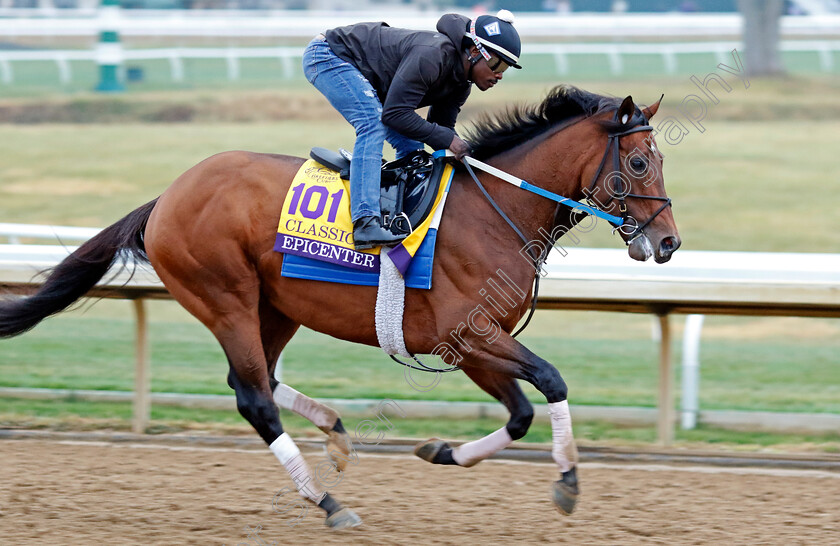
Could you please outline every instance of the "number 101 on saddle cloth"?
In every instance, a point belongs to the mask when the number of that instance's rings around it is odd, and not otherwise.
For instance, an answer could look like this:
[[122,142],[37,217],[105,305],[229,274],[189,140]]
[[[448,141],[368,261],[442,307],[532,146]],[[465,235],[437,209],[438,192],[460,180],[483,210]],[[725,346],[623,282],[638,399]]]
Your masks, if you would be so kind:
[[[357,252],[353,246],[349,191],[349,161],[346,157],[321,148],[314,148],[310,154],[312,158],[304,163],[297,173],[284,202],[274,250],[285,254],[281,274],[288,277],[373,286],[378,285],[380,248]],[[437,230],[455,168],[447,161],[444,151],[433,154],[420,151],[383,166],[381,198],[384,224],[397,233],[409,233],[405,239],[387,254],[405,278],[407,287],[430,289],[432,262]]]

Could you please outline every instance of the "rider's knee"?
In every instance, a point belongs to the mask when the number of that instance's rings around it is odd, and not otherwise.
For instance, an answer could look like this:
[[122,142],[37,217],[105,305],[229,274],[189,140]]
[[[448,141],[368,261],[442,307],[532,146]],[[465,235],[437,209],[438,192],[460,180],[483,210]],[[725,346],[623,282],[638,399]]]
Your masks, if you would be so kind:
[[362,136],[373,138],[381,139],[384,143],[386,135],[386,129],[378,118],[374,118],[364,119],[353,124],[356,132],[357,137]]

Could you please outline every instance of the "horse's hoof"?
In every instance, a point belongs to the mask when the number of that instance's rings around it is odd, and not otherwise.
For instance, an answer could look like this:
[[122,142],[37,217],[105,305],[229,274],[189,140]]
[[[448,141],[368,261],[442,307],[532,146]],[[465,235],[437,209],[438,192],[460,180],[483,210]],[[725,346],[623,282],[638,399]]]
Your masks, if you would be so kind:
[[325,525],[333,529],[341,529],[361,526],[362,522],[361,518],[348,508],[342,508],[326,518]]
[[[344,472],[350,458],[350,439],[346,432],[341,433],[334,431],[328,431],[325,446],[328,458],[335,466],[338,472]],[[339,457],[333,455],[334,451],[345,456]]]
[[435,458],[442,449],[449,446],[448,443],[437,438],[433,438],[415,445],[414,454],[425,461],[433,463]]
[[579,494],[579,490],[575,467],[570,470],[562,474],[561,479],[553,483],[552,492],[552,499],[559,512],[564,515],[570,515],[574,510]]

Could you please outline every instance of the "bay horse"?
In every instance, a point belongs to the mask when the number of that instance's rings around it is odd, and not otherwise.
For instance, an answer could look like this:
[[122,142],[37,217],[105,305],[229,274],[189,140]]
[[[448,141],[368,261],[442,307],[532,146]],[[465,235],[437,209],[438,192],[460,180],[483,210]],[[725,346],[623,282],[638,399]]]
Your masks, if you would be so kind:
[[[358,525],[362,520],[312,481],[312,472],[280,422],[278,405],[303,415],[327,434],[328,451],[338,472],[344,470],[352,447],[338,413],[272,378],[279,353],[301,325],[342,340],[378,347],[374,312],[377,288],[281,277],[283,255],[273,250],[282,204],[303,158],[236,151],[214,155],[185,172],[158,198],[142,206],[86,242],[51,271],[39,290],[28,297],[0,301],[0,338],[20,334],[79,299],[126,256],[150,263],[172,296],[211,331],[221,345],[229,363],[228,382],[236,395],[237,407],[288,471],[302,497],[324,510],[328,527],[338,528]],[[438,354],[441,344],[457,349],[457,367],[510,411],[507,425],[488,436],[453,448],[437,438],[419,444],[414,453],[429,462],[470,467],[527,434],[534,412],[516,380],[528,381],[546,397],[551,415],[554,457],[561,478],[553,483],[553,502],[564,515],[572,512],[578,495],[577,455],[567,403],[568,388],[557,368],[528,350],[510,335],[533,299],[532,282],[544,255],[523,259],[522,240],[540,240],[550,233],[550,245],[587,216],[540,195],[516,188],[483,171],[474,182],[462,169],[455,174],[439,229],[431,290],[406,290],[403,328],[406,349],[413,354]],[[624,224],[617,228],[633,259],[665,262],[681,244],[662,178],[662,155],[657,151],[649,122],[662,101],[640,110],[629,96],[622,100],[558,85],[540,104],[511,108],[476,122],[467,138],[473,145],[472,156],[549,192],[577,200],[586,198],[599,208],[620,213]],[[499,272],[524,295],[507,309],[493,303],[482,286]],[[501,331],[489,340],[472,311],[482,306],[485,320],[499,325]]]

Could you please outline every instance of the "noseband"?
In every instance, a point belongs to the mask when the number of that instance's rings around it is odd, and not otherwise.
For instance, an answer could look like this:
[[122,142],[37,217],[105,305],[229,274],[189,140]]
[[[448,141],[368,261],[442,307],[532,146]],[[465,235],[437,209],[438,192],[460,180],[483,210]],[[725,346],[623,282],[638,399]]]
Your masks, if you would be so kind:
[[[610,204],[614,199],[618,201],[619,212],[622,220],[620,224],[613,223],[614,230],[618,230],[627,237],[626,245],[630,245],[636,238],[644,235],[643,230],[666,208],[671,205],[671,199],[667,197],[641,195],[629,192],[629,186],[626,194],[622,185],[622,176],[620,154],[620,137],[635,133],[653,130],[645,116],[641,112],[637,112],[627,124],[632,127],[622,132],[609,134],[605,151],[596,173],[586,191],[587,196],[593,195],[595,188],[612,150],[613,170],[608,176],[612,177],[614,191],[610,192],[610,197],[606,203],[597,203],[604,207]],[[628,214],[626,202],[627,197],[642,199],[663,201],[663,205],[640,225],[635,218]],[[585,198],[589,204],[594,206],[589,197]],[[618,122],[618,111],[613,119]]]

